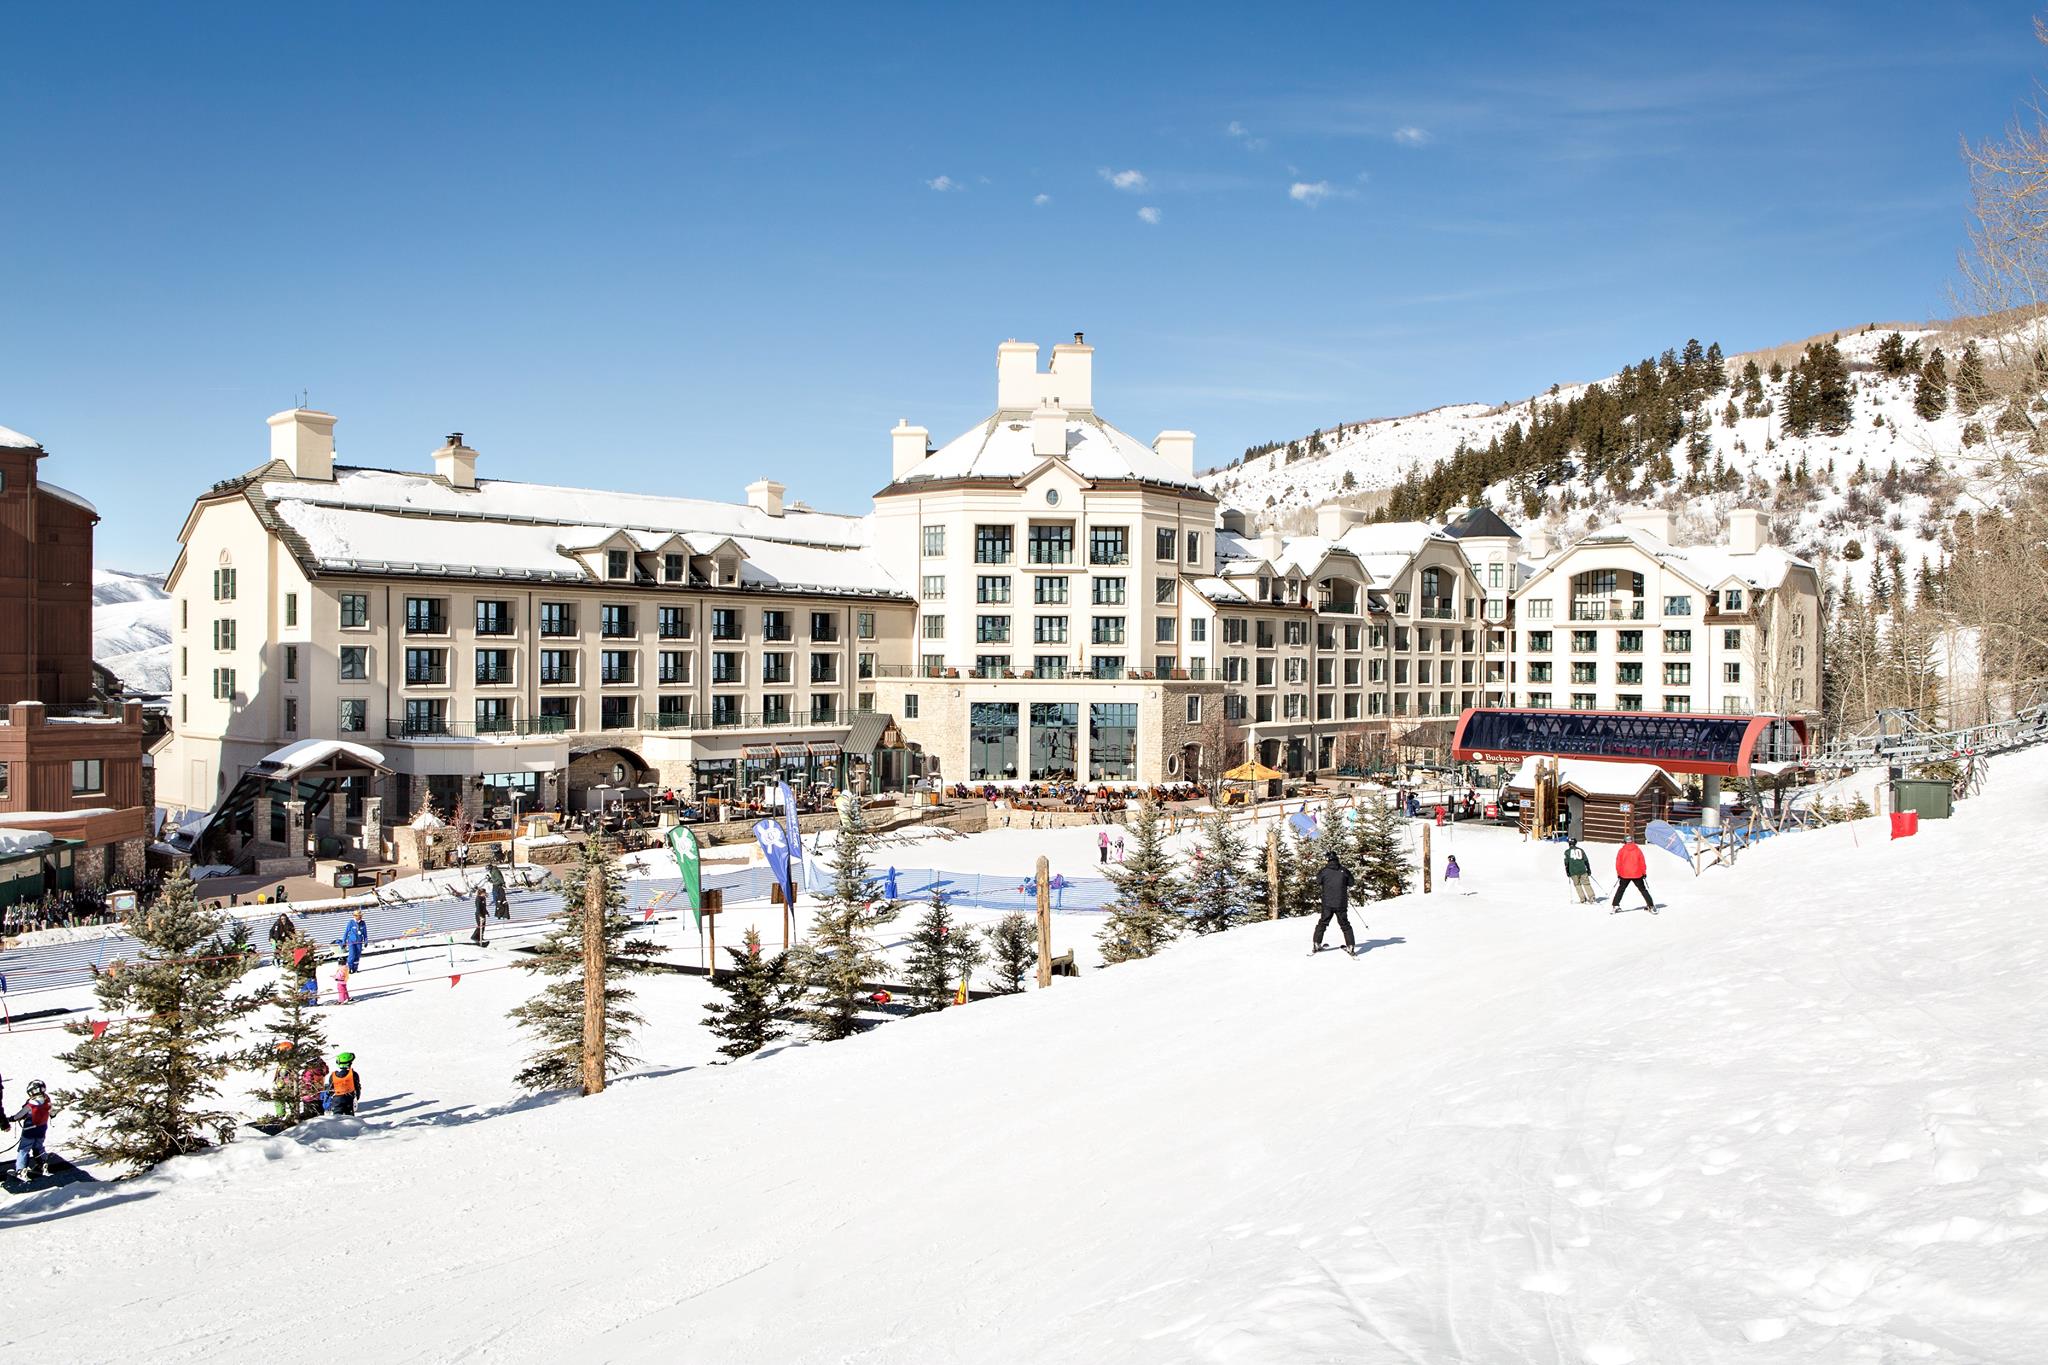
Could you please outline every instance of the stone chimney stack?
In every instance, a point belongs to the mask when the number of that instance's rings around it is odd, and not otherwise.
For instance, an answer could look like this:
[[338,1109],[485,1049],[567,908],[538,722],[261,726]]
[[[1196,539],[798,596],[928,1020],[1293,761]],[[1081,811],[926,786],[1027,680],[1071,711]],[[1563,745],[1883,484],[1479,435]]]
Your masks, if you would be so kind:
[[333,431],[337,419],[334,415],[303,408],[295,408],[272,415],[267,420],[271,432],[270,445],[271,459],[284,461],[297,479],[333,481],[334,442]]
[[1763,523],[1763,513],[1757,508],[1734,508],[1729,514],[1728,548],[1737,553],[1754,554],[1769,542]]
[[747,501],[749,506],[777,518],[784,516],[784,495],[787,489],[782,483],[764,478],[753,482],[746,486]]
[[463,433],[455,432],[448,436],[443,446],[433,452],[435,474],[453,488],[470,490],[476,487],[476,462],[479,454],[463,442]]
[[921,426],[910,426],[905,418],[900,420],[890,433],[892,441],[892,479],[900,480],[908,475],[925,459],[929,445],[929,431]]
[[1184,430],[1170,430],[1159,433],[1153,444],[1154,451],[1180,475],[1191,479],[1194,471],[1194,454],[1195,434]]
[[1067,423],[1065,410],[1053,400],[1048,399],[1035,407],[1031,418],[1033,453],[1040,458],[1065,458],[1067,451]]

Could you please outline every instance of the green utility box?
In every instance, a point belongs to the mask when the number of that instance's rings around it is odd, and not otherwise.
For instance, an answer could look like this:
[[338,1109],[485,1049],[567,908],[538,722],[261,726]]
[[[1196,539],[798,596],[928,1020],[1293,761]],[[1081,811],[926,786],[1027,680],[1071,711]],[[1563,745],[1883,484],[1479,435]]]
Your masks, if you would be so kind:
[[1899,778],[1891,783],[1892,810],[1902,812],[1909,811],[1916,812],[1924,819],[1950,819],[1953,811],[1953,791],[1949,782],[1941,780]]

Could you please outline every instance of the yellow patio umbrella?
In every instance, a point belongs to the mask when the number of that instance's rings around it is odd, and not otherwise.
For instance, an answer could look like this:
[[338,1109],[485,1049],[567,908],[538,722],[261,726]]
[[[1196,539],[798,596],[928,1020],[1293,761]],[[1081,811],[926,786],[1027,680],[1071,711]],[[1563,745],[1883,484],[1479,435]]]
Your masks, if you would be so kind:
[[1227,781],[1239,781],[1262,782],[1285,780],[1285,774],[1252,760],[1224,773],[1222,778]]

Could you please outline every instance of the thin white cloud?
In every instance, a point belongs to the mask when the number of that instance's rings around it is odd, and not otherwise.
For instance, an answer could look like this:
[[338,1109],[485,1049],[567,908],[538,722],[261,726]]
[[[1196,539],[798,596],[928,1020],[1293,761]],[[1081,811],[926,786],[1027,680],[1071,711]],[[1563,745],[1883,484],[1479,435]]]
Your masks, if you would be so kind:
[[1041,192],[1035,195],[1032,201],[1033,205],[1042,207],[1052,202],[1052,196],[1048,193]]
[[1155,206],[1144,206],[1137,211],[1137,215],[1140,220],[1150,225],[1156,225],[1160,223],[1162,216],[1161,211]]
[[1129,192],[1136,192],[1147,188],[1149,182],[1144,173],[1135,169],[1115,170],[1109,167],[1101,167],[1098,172],[1102,179],[1117,189]]
[[961,192],[967,188],[964,184],[947,175],[942,174],[925,182],[929,188],[936,192]]
[[1236,141],[1247,150],[1255,152],[1264,150],[1269,144],[1266,138],[1252,135],[1250,131],[1241,121],[1231,120],[1226,127],[1226,135]]
[[1396,142],[1410,146],[1421,146],[1433,141],[1432,135],[1425,129],[1412,125],[1405,125],[1394,130],[1392,137]]
[[1291,184],[1288,192],[1290,198],[1297,202],[1313,207],[1331,195],[1332,187],[1327,180],[1312,182],[1297,181]]

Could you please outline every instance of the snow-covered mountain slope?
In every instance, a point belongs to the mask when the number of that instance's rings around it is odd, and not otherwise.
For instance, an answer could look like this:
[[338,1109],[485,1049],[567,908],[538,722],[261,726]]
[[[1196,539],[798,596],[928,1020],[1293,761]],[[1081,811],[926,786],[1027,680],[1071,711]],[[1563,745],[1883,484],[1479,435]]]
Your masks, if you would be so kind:
[[171,687],[172,602],[163,590],[163,577],[106,569],[94,570],[94,659],[115,673],[133,691],[165,694]]
[[[1975,458],[1996,445],[1995,408],[1964,415],[1952,400],[1938,417],[1923,420],[1914,409],[1915,377],[1887,378],[1877,367],[1878,348],[1893,329],[1926,352],[1943,347],[1952,379],[1965,338],[1928,328],[1878,326],[1837,336],[1853,387],[1853,422],[1840,435],[1784,433],[1787,379],[1763,381],[1767,415],[1742,416],[1740,395],[1724,390],[1706,400],[1704,469],[1720,464],[1734,473],[1739,486],[1706,493],[1683,486],[1689,458],[1683,438],[1671,451],[1678,478],[1644,483],[1619,501],[1668,505],[1698,534],[1717,534],[1731,504],[1766,505],[1779,542],[1855,576],[1864,576],[1879,553],[1896,546],[1909,568],[1932,553],[1942,525],[1959,499],[1988,495],[1976,479]],[[1460,405],[1327,429],[1200,478],[1224,502],[1292,529],[1306,529],[1308,509],[1333,499],[1373,506],[1372,494],[1449,459],[1460,447],[1483,448],[1549,405],[1566,403],[1587,391],[1582,383],[1500,406]],[[1597,491],[1582,478],[1549,484],[1544,506],[1531,512],[1518,488],[1506,480],[1488,489],[1488,499],[1524,530],[1543,530],[1555,539],[1581,533],[1600,520],[1610,520],[1618,501],[1604,484]],[[1874,482],[1855,497],[1859,464],[1873,482],[1896,464],[1907,475],[1926,468],[1929,460],[1939,462],[1939,476],[1901,494],[1877,497]],[[1795,363],[1800,348],[1788,345],[1754,355],[1765,372],[1774,359]],[[1965,445],[1964,430],[1973,421],[1992,433],[1990,445]],[[1806,485],[1786,487],[1781,478],[1786,470],[1807,472]],[[1736,379],[1749,356],[1734,356],[1725,368]],[[1739,409],[1732,424],[1722,420],[1731,396]]]
[[[0,1331],[11,1358],[190,1361],[253,1358],[280,1339],[277,1314],[221,1307],[332,1299],[351,1355],[368,1360],[1119,1362],[2024,1362],[2048,1359],[2048,1018],[2039,1006],[2048,953],[2036,908],[2048,894],[2048,844],[2011,837],[2013,819],[2048,802],[2048,752],[1999,759],[1988,794],[1897,842],[1870,821],[1771,841],[1698,879],[1655,850],[1649,879],[1669,905],[1658,917],[1573,905],[1553,848],[1470,826],[1436,831],[1435,856],[1458,855],[1464,892],[1372,906],[1363,957],[1307,956],[1304,920],[1249,927],[1018,997],[890,1024],[859,1038],[707,1068],[686,979],[647,978],[640,1071],[598,1099],[509,1103],[507,1080],[521,1050],[502,1013],[534,984],[510,971],[418,985],[383,971],[327,1022],[336,1044],[359,1051],[371,1099],[363,1116],[183,1161],[124,1185],[30,1196],[0,1211],[0,1229],[29,1240]],[[0,1065],[11,1079],[35,1073],[37,1037],[0,1034]],[[1996,895],[1957,879],[1957,868],[1996,867]]]

